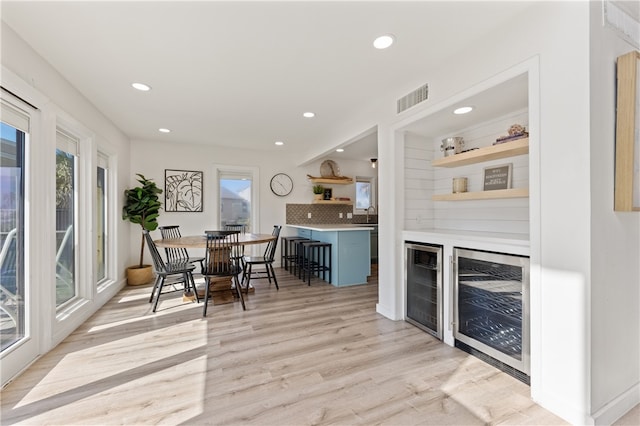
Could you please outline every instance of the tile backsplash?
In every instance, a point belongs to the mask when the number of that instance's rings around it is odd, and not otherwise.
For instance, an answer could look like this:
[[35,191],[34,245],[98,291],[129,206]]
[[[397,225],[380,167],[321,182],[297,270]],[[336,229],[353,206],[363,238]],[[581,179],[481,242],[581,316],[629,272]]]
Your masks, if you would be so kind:
[[[352,219],[347,218],[347,214],[353,212],[353,206],[341,204],[332,205],[322,204],[286,204],[286,223],[300,225],[307,224],[338,224],[361,223],[366,223],[366,215],[358,214],[354,214]],[[377,214],[369,215],[370,223],[377,223],[378,219]],[[339,217],[342,212],[342,218]],[[310,212],[311,218],[308,217]]]

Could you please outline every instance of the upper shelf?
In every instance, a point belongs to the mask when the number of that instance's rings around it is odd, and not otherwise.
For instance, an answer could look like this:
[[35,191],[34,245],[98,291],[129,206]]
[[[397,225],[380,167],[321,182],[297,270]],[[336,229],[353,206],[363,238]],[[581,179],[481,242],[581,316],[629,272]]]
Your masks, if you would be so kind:
[[524,138],[513,141],[481,148],[447,157],[436,159],[432,161],[432,166],[439,167],[456,167],[515,156],[520,155],[528,154],[529,150],[529,138]]
[[335,204],[348,205],[352,205],[353,203],[352,201],[342,200],[313,200],[312,203],[315,204],[332,204],[337,205]]
[[456,201],[479,200],[497,199],[520,198],[525,198],[529,197],[529,192],[528,188],[513,188],[509,189],[480,191],[476,192],[451,193],[447,194],[436,194],[432,196],[432,201]]
[[348,177],[344,177],[342,178],[309,178],[309,179],[312,183],[321,184],[335,184],[340,185],[351,184],[353,183],[353,179]]

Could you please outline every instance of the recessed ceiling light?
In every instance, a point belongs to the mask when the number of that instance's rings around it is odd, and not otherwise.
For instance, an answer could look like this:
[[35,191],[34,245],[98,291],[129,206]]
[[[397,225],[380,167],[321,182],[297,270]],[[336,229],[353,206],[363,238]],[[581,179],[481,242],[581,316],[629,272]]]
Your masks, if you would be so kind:
[[342,148],[338,148],[337,147],[336,152],[344,152],[344,149]]
[[276,140],[275,145],[280,146],[284,145],[284,142],[282,141],[277,141]]
[[147,91],[151,90],[151,87],[145,84],[141,83],[132,83],[132,87],[138,90],[143,91]]
[[390,34],[385,34],[387,35],[380,36],[375,39],[373,43],[374,47],[378,49],[385,49],[389,47],[393,44],[395,40],[394,36]]
[[453,113],[459,115],[468,113],[472,111],[473,109],[473,107],[469,106],[464,106],[466,107],[461,107],[454,110]]
[[162,133],[170,133],[171,131],[170,129],[164,128],[159,128],[158,131]]
[[315,115],[315,113],[311,112],[304,112],[303,115],[305,118],[313,118]]

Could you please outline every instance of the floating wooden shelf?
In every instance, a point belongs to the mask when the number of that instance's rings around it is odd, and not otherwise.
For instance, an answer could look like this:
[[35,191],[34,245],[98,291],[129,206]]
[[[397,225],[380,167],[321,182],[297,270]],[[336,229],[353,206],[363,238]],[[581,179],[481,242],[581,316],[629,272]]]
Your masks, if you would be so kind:
[[477,200],[496,199],[519,198],[525,198],[529,196],[529,192],[528,188],[512,188],[514,189],[495,190],[487,191],[441,194],[432,195],[432,201],[456,201]]
[[309,178],[310,182],[314,183],[315,184],[330,184],[339,185],[352,184],[354,179],[350,178],[346,178],[346,177],[342,179],[326,178]]
[[348,205],[352,205],[353,201],[332,200],[313,200],[312,204],[331,204],[338,205],[336,204]]
[[528,154],[529,150],[529,138],[524,138],[513,141],[481,148],[447,157],[436,159],[432,161],[432,166],[439,167],[457,167],[487,161],[521,155]]

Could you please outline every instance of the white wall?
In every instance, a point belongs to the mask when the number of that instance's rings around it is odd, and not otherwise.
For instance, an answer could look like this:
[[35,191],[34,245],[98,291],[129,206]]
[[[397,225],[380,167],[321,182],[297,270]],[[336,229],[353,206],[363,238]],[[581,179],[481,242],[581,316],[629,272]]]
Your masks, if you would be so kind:
[[[530,205],[531,229],[532,295],[531,331],[532,335],[532,396],[537,402],[573,423],[582,424],[591,422],[589,396],[590,359],[588,305],[591,275],[591,225],[589,95],[589,7],[587,2],[547,2],[533,4],[521,17],[470,44],[469,50],[458,55],[443,67],[429,75],[431,99],[421,108],[427,110],[490,78],[531,58],[537,58],[540,75],[533,75],[540,87],[539,120],[530,123],[532,149],[539,160],[539,174],[534,170],[532,174]],[[380,291],[378,311],[396,319],[402,305],[392,288],[402,283],[401,242],[398,238],[402,225],[403,200],[394,190],[402,185],[398,172],[380,167],[381,182],[389,181],[389,185],[381,185],[382,198],[388,197],[396,207],[390,215],[394,223],[380,225],[380,258],[396,258],[395,266],[380,264]],[[395,167],[403,167],[403,162],[394,151],[385,147],[398,143],[390,130],[382,128],[379,155],[382,164],[393,163]],[[407,114],[394,122],[399,123],[410,118]],[[386,211],[381,208],[381,215],[387,216]]]
[[405,230],[430,229],[434,227],[434,203],[431,198],[434,193],[434,171],[430,163],[435,157],[434,144],[418,135],[407,132],[404,135],[404,165],[403,169],[404,197],[404,205],[403,213]]
[[[312,185],[306,175],[320,176],[321,159],[303,166],[297,166],[297,159],[287,154],[286,147],[276,147],[271,151],[250,151],[221,147],[190,144],[178,144],[155,141],[145,141],[135,140],[131,145],[129,185],[136,185],[135,174],[140,173],[156,182],[158,186],[164,190],[164,170],[168,169],[204,171],[203,191],[204,195],[203,213],[169,212],[161,211],[159,221],[160,225],[180,225],[182,235],[196,235],[207,229],[214,229],[218,226],[217,216],[214,212],[216,201],[211,188],[217,184],[213,169],[214,165],[225,165],[254,167],[259,169],[259,221],[257,230],[264,233],[270,233],[274,224],[285,225],[286,215],[286,204],[307,204],[313,201]],[[333,159],[338,163],[342,176],[373,176],[369,161],[341,160],[337,154]],[[268,187],[272,176],[280,172],[289,174],[294,183],[292,194],[284,197],[275,196]],[[348,196],[355,200],[355,185],[333,185],[334,196]],[[130,242],[133,248],[139,246],[140,237],[139,227],[129,224],[131,232]],[[129,263],[136,263],[136,254],[134,249],[129,259]],[[284,227],[281,235],[287,235],[295,233]],[[151,261],[149,254],[145,253],[147,262]],[[155,234],[159,239],[159,231]]]
[[616,57],[635,49],[610,28],[602,25],[601,5],[596,2],[591,5],[591,105],[591,180],[591,296],[590,300],[591,360],[591,411],[599,424],[609,423],[640,399],[640,294],[640,212],[613,212],[615,140],[615,68]]

